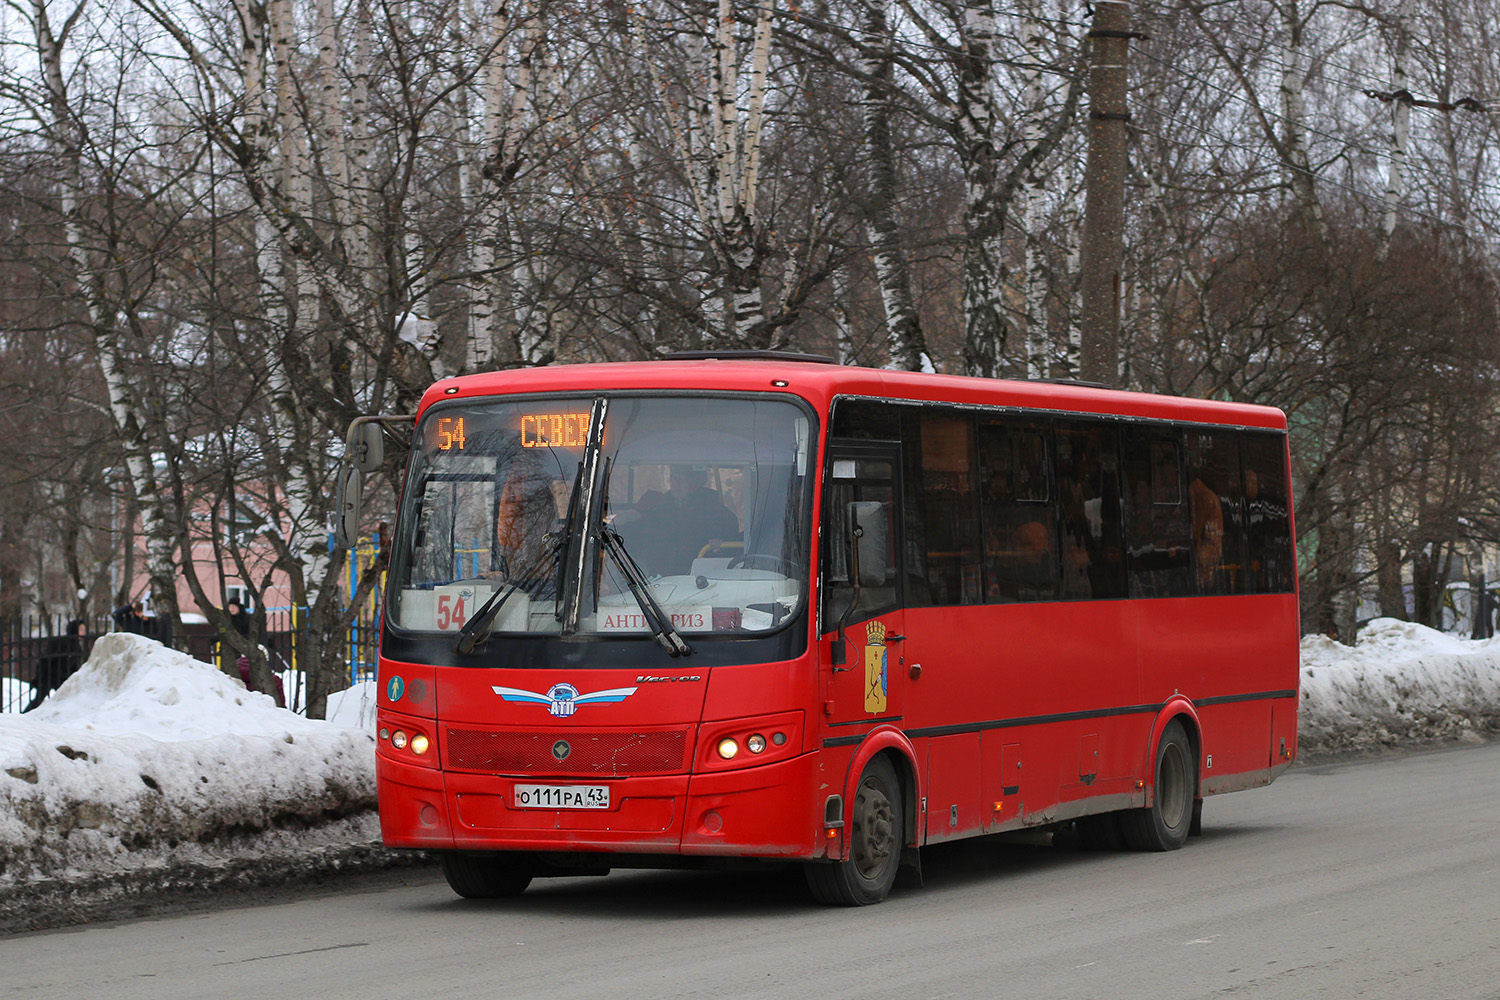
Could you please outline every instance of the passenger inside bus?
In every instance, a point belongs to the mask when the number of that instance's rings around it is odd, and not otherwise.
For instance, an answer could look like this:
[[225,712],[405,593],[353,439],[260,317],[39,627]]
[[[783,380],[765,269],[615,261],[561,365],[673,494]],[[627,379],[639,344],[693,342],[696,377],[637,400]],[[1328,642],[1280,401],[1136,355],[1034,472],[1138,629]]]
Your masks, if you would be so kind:
[[1224,514],[1218,495],[1202,478],[1195,478],[1189,486],[1192,540],[1196,559],[1198,585],[1201,592],[1212,592],[1216,574],[1223,556]]
[[512,464],[501,487],[496,512],[495,547],[491,574],[505,579],[522,572],[542,553],[546,533],[551,530],[558,515],[553,480],[517,464]]

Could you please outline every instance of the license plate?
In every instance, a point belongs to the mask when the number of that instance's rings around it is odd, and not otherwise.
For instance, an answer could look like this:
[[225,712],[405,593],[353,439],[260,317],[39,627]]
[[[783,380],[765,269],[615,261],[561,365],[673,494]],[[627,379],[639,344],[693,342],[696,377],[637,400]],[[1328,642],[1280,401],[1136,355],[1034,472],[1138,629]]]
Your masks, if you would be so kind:
[[610,787],[606,785],[555,785],[515,784],[513,796],[514,804],[518,808],[541,809],[608,809],[610,805]]

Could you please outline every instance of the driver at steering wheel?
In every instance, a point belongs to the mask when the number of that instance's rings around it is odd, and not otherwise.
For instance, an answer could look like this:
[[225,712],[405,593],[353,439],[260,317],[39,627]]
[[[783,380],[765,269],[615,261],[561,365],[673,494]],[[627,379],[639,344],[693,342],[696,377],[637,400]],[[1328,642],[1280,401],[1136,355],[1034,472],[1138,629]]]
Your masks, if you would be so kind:
[[706,485],[707,475],[703,469],[687,465],[672,465],[669,471],[668,493],[655,497],[655,502],[644,511],[642,521],[635,533],[650,540],[638,557],[655,572],[664,575],[686,574],[691,571],[692,561],[705,547],[738,537],[740,528],[736,516],[725,506],[719,493]]

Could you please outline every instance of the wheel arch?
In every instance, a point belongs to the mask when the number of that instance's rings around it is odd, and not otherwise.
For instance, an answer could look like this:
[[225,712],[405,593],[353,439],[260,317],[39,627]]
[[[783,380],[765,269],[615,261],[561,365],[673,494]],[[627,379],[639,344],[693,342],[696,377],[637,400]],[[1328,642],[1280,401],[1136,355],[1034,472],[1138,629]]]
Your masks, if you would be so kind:
[[1155,796],[1156,769],[1155,763],[1165,729],[1174,721],[1180,721],[1187,735],[1195,763],[1197,784],[1193,789],[1194,799],[1202,799],[1203,749],[1202,724],[1193,701],[1181,695],[1174,695],[1162,708],[1154,721],[1147,748],[1144,779],[1147,792],[1146,805],[1151,804]]
[[[883,727],[869,733],[857,748],[849,763],[843,783],[844,819],[846,825],[852,821],[852,809],[858,781],[866,766],[877,756],[884,756],[888,758],[901,785],[903,821],[903,836],[906,846],[917,846],[920,842],[918,829],[920,792],[920,772],[916,765],[916,751],[908,738],[894,727]],[[842,838],[840,857],[847,858],[849,847],[847,838]]]

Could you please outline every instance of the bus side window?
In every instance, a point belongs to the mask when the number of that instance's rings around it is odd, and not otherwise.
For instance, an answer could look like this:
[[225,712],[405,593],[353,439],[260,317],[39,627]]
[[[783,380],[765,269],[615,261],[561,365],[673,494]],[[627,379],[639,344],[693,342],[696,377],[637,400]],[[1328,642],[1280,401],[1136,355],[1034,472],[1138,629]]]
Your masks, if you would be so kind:
[[977,604],[982,600],[979,530],[974,463],[974,418],[968,413],[924,410],[920,413],[918,439],[921,457],[916,502],[922,535],[928,596],[926,603],[933,605]]
[[1187,434],[1187,474],[1196,592],[1200,594],[1230,594],[1242,592],[1245,587],[1244,523],[1238,433],[1226,431],[1204,431],[1193,429]]
[[1054,508],[1052,504],[1047,459],[1047,428],[1045,424],[982,416],[978,430],[986,602],[997,603],[1050,600],[1057,597],[1058,570]]
[[1286,481],[1285,440],[1281,435],[1247,433],[1241,438],[1240,451],[1246,519],[1246,591],[1256,593],[1287,593],[1292,589],[1293,567],[1289,511],[1289,494]]
[[1059,423],[1056,433],[1062,594],[1063,598],[1097,599],[1125,596],[1124,542],[1122,536],[1117,425],[1100,422]]
[[1162,597],[1185,596],[1193,594],[1191,528],[1182,482],[1181,450],[1178,436],[1171,431],[1127,426],[1123,432],[1123,465],[1129,593],[1130,597]]

